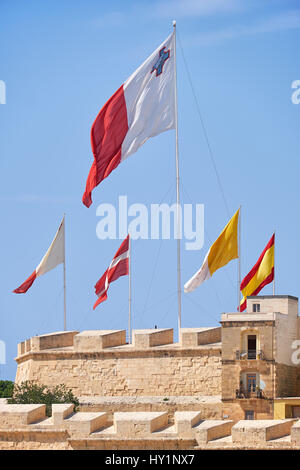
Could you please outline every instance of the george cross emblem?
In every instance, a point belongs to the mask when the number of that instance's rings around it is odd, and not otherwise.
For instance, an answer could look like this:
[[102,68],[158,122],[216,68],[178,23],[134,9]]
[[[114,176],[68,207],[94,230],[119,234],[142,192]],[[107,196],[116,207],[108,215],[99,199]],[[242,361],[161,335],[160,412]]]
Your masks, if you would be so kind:
[[163,71],[163,67],[167,59],[168,60],[170,56],[170,50],[164,50],[167,48],[163,47],[159,52],[159,57],[155,64],[154,64],[150,73],[151,73],[156,70],[156,76],[159,76]]

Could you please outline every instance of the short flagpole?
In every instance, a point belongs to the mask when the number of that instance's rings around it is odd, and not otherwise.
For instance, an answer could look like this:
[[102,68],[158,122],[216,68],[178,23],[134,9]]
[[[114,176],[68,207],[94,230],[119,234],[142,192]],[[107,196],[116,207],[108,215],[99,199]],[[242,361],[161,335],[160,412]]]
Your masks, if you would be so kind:
[[129,234],[129,236],[129,277],[129,310],[128,329],[128,342],[131,343],[131,238]]
[[273,284],[273,296],[275,296],[275,229],[274,231],[274,269]]
[[180,218],[180,202],[179,179],[179,163],[178,140],[178,113],[177,90],[177,82],[176,59],[176,22],[174,19],[173,23],[174,39],[174,68],[175,90],[175,131],[176,153],[176,183],[177,205],[177,286],[178,308],[178,341],[180,341],[181,321],[181,270],[180,247],[180,233],[181,233],[179,225],[181,221]]
[[241,207],[240,205],[239,214],[238,233],[238,277],[238,312],[240,309],[241,293],[240,289],[241,283]]
[[64,285],[64,331],[66,331],[66,273],[65,250],[65,213],[63,218],[64,222],[64,258],[63,267],[63,271],[64,281],[63,279]]

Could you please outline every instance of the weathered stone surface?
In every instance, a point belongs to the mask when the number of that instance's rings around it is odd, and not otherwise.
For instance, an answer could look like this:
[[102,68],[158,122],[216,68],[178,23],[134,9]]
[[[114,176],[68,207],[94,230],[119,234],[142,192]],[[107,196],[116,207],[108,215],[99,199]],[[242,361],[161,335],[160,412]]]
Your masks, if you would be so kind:
[[81,332],[74,337],[74,350],[78,352],[98,352],[103,350],[103,349],[126,344],[126,330],[89,330]]
[[129,437],[148,436],[155,431],[160,429],[168,424],[168,416],[166,412],[119,412],[114,414],[114,428],[116,433],[121,437]]
[[133,342],[133,346],[137,349],[145,349],[157,346],[173,343],[173,329],[147,329],[143,330],[132,330]]
[[52,350],[32,352],[17,359],[18,365],[16,382],[20,383],[25,380],[31,380],[51,386],[63,383],[74,391],[77,396],[162,396],[167,398],[171,396],[208,395],[221,395],[221,350],[219,345],[213,346],[200,346],[190,349],[183,349],[177,344],[161,346],[154,346],[143,350],[137,349],[131,345],[107,348],[97,352],[77,352],[73,348],[66,350]]
[[206,443],[213,440],[227,436],[231,435],[231,429],[234,423],[230,420],[205,420],[196,426],[194,430],[197,443],[200,444]]
[[288,419],[290,420],[244,420],[240,421],[233,426],[232,431],[232,439],[233,443],[259,444],[263,443],[272,439],[280,438],[289,434],[294,423],[294,420]]
[[217,343],[221,342],[221,327],[209,327],[207,328],[182,328],[180,332],[180,343],[182,347],[187,348],[192,347],[196,347],[200,345],[208,344]]
[[46,405],[32,404],[0,404],[0,424],[1,428],[7,427],[12,428],[33,423],[40,420],[45,419]]

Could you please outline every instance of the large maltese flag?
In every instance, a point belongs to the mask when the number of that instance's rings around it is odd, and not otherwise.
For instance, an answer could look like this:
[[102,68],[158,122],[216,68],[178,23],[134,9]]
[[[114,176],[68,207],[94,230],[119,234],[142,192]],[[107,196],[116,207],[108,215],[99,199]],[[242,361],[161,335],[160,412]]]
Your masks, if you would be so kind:
[[117,167],[122,161],[135,152],[150,138],[175,127],[175,68],[174,57],[175,33],[173,32],[126,81],[105,104],[94,121],[91,131],[91,143],[94,160],[88,176],[85,192],[82,201],[88,208],[92,202],[91,194],[93,189]]

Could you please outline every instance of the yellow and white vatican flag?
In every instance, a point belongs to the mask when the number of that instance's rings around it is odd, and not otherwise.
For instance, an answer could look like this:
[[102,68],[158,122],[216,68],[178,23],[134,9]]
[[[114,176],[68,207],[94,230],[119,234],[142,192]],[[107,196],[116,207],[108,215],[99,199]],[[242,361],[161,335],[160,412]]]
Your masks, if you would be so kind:
[[184,286],[184,290],[186,293],[191,292],[212,276],[215,271],[224,266],[232,260],[238,258],[238,225],[240,208],[230,220],[217,239],[210,248],[201,267],[194,275]]

